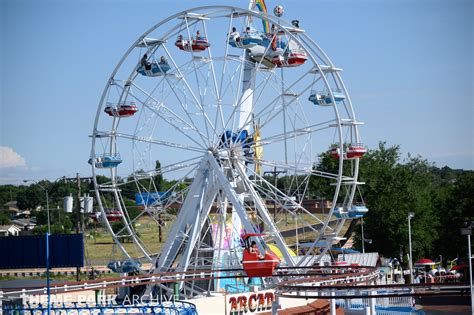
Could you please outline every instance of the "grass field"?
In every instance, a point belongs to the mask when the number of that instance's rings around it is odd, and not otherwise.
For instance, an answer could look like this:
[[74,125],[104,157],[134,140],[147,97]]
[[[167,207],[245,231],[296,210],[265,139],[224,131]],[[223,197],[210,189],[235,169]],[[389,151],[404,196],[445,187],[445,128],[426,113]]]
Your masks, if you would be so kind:
[[[113,242],[112,238],[105,228],[101,227],[99,228],[89,229],[85,231],[85,247],[86,263],[92,265],[106,265],[112,260],[123,260],[124,257],[120,250]],[[163,235],[162,242],[159,242],[158,235],[158,227],[156,222],[151,218],[147,216],[142,216],[136,223],[135,227],[141,240],[148,251],[155,254],[160,251],[167,237],[173,223],[174,217],[167,221],[162,231]],[[277,215],[277,226],[280,231],[295,229],[296,223],[300,224],[302,219],[311,224],[316,224],[320,222],[309,215],[305,214],[299,217],[298,220],[291,216]],[[298,233],[298,238],[299,242],[305,241],[311,241],[315,239],[316,233],[308,229],[305,233]],[[142,257],[141,252],[130,242],[123,242],[125,249],[134,257]],[[296,236],[286,238],[287,243],[291,245],[296,243]],[[324,215],[320,214],[316,214],[317,218],[324,219]],[[344,233],[348,226],[347,223],[342,232]]]

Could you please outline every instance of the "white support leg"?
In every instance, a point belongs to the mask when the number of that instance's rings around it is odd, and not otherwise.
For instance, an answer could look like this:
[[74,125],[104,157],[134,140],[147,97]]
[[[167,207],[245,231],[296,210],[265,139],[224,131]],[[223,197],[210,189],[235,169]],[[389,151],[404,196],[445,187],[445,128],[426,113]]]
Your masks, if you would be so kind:
[[253,200],[259,214],[264,222],[266,226],[270,231],[271,236],[275,239],[275,241],[285,260],[288,266],[295,266],[295,262],[292,257],[288,251],[288,247],[286,243],[272,219],[266,207],[260,197],[255,190],[252,184],[246,175],[241,165],[237,165],[238,172],[243,180],[244,180],[249,194]]

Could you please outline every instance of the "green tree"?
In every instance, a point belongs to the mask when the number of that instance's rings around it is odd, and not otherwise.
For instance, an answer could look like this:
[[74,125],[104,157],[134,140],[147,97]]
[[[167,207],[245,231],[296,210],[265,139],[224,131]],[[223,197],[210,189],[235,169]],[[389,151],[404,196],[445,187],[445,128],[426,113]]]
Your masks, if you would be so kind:
[[19,209],[34,209],[40,205],[46,205],[46,198],[45,193],[36,183],[35,185],[31,185],[25,189],[22,189],[17,195],[17,202]]
[[[418,158],[408,157],[404,164],[400,163],[400,157],[399,146],[386,147],[385,143],[380,143],[378,150],[370,150],[361,162],[360,175],[360,180],[367,183],[360,188],[369,211],[364,220],[365,237],[373,239],[373,243],[366,246],[366,250],[376,251],[386,256],[396,256],[400,253],[406,254],[408,250],[408,225],[407,216],[409,212],[415,212],[415,217],[412,221],[412,235],[414,258],[431,253],[435,241],[437,237],[438,220],[433,212],[434,207],[432,199],[433,185],[433,176],[430,172],[431,165],[425,160]],[[357,231],[357,240],[356,245],[360,247],[360,231]]]
[[1,213],[0,211],[0,225],[7,225],[11,223],[10,216],[9,217],[8,213],[2,211]]
[[467,246],[466,237],[460,234],[460,230],[464,222],[474,222],[474,171],[458,174],[455,178],[449,177],[448,181],[444,181],[438,188],[436,192],[435,198],[437,205],[435,209],[436,216],[440,218],[441,224],[439,231],[439,238],[436,243],[436,248],[438,252],[451,259],[464,256],[467,251]]
[[3,207],[7,202],[16,200],[17,199],[17,195],[21,188],[17,186],[11,185],[0,185],[0,208],[4,208]]

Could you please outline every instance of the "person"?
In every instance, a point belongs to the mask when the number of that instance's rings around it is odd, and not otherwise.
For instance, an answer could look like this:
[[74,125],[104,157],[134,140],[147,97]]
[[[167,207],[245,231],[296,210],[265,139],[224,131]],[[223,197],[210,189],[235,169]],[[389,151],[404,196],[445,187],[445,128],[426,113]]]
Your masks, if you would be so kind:
[[166,56],[161,56],[160,61],[162,63],[167,63],[167,61],[165,57]]
[[250,253],[255,254],[257,254],[258,258],[262,260],[264,258],[260,253],[258,249],[255,241],[252,241],[250,248]]
[[197,30],[196,35],[196,39],[201,39],[200,32],[201,31]]
[[145,70],[150,70],[151,68],[151,63],[148,62],[148,57],[146,53],[145,53],[142,58],[141,61],[141,66],[143,66]]
[[241,41],[240,40],[240,35],[238,31],[237,33],[236,27],[233,27],[232,30],[231,34],[230,32],[230,37],[236,41],[237,42]]

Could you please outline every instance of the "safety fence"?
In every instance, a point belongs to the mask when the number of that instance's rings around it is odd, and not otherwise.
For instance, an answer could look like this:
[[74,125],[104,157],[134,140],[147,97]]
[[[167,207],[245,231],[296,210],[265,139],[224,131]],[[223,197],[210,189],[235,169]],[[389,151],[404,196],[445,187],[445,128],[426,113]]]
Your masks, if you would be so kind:
[[180,301],[175,302],[171,301],[166,301],[161,303],[150,303],[138,305],[108,305],[81,303],[62,303],[60,304],[54,303],[48,308],[46,304],[7,305],[3,305],[2,310],[4,315],[47,315],[48,313],[52,315],[95,315],[134,314],[169,315],[197,315],[198,313],[194,304],[188,302]]

